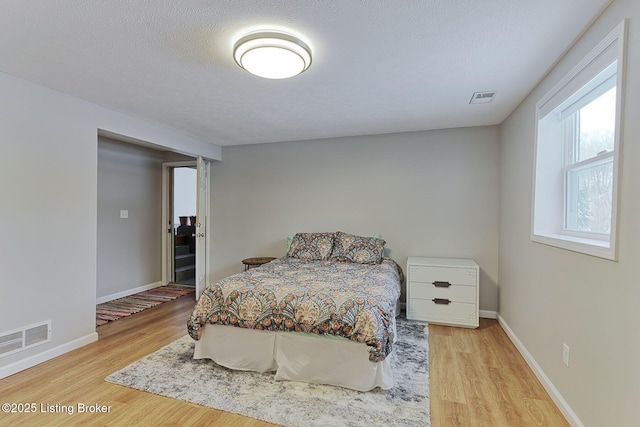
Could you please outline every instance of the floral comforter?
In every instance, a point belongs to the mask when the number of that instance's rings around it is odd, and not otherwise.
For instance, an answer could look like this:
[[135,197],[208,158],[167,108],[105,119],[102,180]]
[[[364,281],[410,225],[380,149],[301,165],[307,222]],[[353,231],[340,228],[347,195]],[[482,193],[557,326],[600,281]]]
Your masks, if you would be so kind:
[[194,340],[200,339],[202,329],[207,323],[273,331],[286,331],[333,335],[364,343],[368,346],[370,360],[376,362],[384,360],[392,349],[396,302],[400,295],[401,269],[392,259],[384,258],[380,264],[370,265],[340,262],[309,260],[285,257],[273,261],[260,267],[230,276],[207,287],[200,296],[188,322],[188,332]]

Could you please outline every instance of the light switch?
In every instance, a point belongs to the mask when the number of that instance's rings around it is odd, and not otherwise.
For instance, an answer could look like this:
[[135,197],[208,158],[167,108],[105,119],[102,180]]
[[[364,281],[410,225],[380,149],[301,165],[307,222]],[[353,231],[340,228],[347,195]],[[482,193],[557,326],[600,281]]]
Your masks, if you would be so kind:
[[120,218],[128,218],[128,210],[120,210]]

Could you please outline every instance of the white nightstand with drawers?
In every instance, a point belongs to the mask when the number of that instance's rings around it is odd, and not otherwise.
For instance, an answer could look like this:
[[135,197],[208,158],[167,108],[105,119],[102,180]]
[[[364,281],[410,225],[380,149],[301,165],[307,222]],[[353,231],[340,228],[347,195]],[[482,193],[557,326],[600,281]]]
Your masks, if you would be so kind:
[[479,265],[470,259],[409,257],[407,263],[407,319],[425,321],[430,323],[475,328],[479,326],[478,306],[479,302]]

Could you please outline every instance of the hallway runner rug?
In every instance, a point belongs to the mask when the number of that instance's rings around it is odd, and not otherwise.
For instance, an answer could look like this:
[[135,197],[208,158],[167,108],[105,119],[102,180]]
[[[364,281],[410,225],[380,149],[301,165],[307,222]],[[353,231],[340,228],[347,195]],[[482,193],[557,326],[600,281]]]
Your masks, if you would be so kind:
[[166,285],[100,304],[96,305],[96,326],[102,325],[114,320],[116,320],[175,299],[195,292],[195,287],[175,285]]

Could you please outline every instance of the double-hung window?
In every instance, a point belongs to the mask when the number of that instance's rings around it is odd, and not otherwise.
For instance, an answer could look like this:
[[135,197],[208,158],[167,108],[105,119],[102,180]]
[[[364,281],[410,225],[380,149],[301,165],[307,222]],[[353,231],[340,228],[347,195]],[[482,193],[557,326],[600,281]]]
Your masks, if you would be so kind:
[[538,102],[537,107],[535,166],[532,223],[532,240],[542,243],[610,259],[616,259],[615,245],[618,196],[618,186],[623,73],[625,23],[623,22]]

